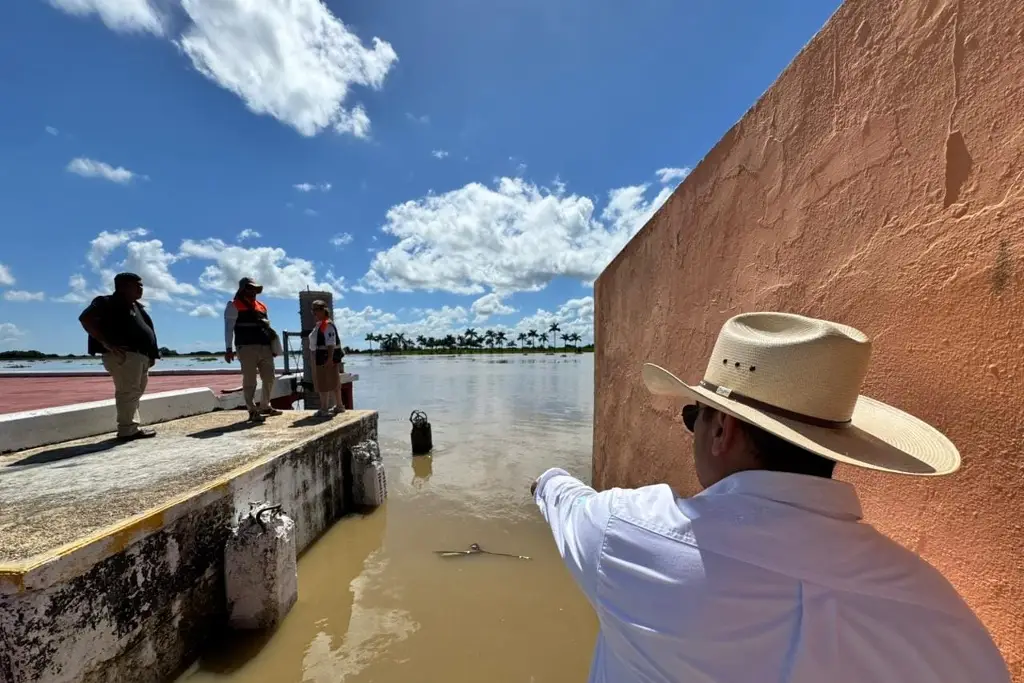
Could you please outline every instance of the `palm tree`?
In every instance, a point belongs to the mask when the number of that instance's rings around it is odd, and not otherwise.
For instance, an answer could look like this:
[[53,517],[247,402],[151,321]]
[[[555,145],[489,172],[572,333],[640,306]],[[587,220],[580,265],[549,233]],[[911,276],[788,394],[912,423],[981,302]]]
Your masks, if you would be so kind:
[[540,339],[542,346],[547,346],[548,340],[548,333],[544,333],[540,334]]
[[520,344],[520,348],[522,348],[528,336],[526,333],[519,333],[517,336],[517,340],[518,340]]
[[575,345],[581,340],[581,336],[577,333],[574,332],[570,334],[570,339],[574,344],[574,350],[578,351],[578,347]]
[[568,344],[570,340],[571,336],[571,334],[567,333],[561,335],[561,339],[563,340],[563,349],[566,350],[568,349]]
[[509,339],[507,342],[507,347],[510,348],[515,348],[516,342],[514,339]]
[[426,350],[428,344],[428,340],[425,336],[421,334],[416,337],[416,341],[417,345]]
[[503,347],[505,344],[507,336],[505,331],[499,331],[495,333],[495,339],[499,347]]
[[557,322],[552,322],[549,326],[548,330],[552,336],[552,344],[557,345],[558,333],[561,329]]
[[527,336],[529,339],[531,348],[535,347],[534,346],[534,340],[538,337],[538,333],[536,329],[531,329],[527,331]]
[[484,332],[484,340],[486,345],[493,351],[495,340],[495,332],[489,329]]
[[372,355],[374,350],[373,348],[373,344],[377,339],[377,335],[371,332],[366,334],[365,341],[370,342],[370,354]]

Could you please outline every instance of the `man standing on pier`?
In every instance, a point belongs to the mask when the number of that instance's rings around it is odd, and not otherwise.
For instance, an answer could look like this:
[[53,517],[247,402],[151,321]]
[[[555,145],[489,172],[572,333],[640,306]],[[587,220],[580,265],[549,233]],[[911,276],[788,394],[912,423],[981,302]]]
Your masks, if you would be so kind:
[[[250,422],[260,423],[265,420],[264,416],[282,414],[271,406],[272,393],[276,380],[274,361],[276,355],[274,347],[277,335],[270,325],[267,307],[256,298],[264,289],[251,278],[245,277],[240,280],[235,297],[227,305],[224,312],[225,362],[232,363],[235,357],[234,345],[237,345],[237,354],[241,367],[244,399],[248,410]],[[258,376],[262,384],[262,402],[258,410],[255,399]]]
[[159,349],[152,320],[140,302],[143,292],[142,278],[133,273],[120,273],[114,277],[114,294],[96,297],[78,318],[88,335],[88,351],[90,355],[101,354],[104,366],[113,379],[117,419],[117,437],[123,441],[156,436],[154,430],[142,428],[138,408],[148,382],[148,371],[159,357]]
[[[682,425],[693,434],[693,464],[703,492],[681,499],[666,484],[598,492],[558,468],[546,471],[534,484],[535,499],[553,532],[558,550],[599,617],[600,629],[589,681],[725,682],[738,681],[936,683],[967,681],[1010,683],[1009,672],[988,631],[950,584],[933,566],[862,521],[862,509],[853,485],[832,478],[835,462],[898,475],[946,475],[960,466],[958,449],[939,431],[907,413],[859,394],[869,363],[871,341],[861,332],[845,325],[783,313],[750,313],[731,318],[722,328],[702,380],[691,386],[655,364],[643,366],[643,380],[652,394],[676,398],[682,408]],[[971,552],[969,539],[953,538],[961,552]]]

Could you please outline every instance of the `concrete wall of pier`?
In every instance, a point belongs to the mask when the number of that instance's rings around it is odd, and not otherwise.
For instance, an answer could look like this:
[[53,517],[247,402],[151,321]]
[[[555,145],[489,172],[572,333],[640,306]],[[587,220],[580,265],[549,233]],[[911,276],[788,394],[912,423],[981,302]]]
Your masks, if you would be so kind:
[[149,511],[87,544],[76,546],[16,576],[0,573],[0,683],[84,683],[103,682],[164,683],[196,656],[215,631],[226,628],[224,573],[224,546],[233,524],[249,510],[249,501],[277,502],[294,521],[296,548],[301,552],[353,505],[350,494],[352,448],[361,442],[377,440],[377,413],[365,410],[359,417],[333,431],[301,443],[286,452],[257,462],[160,509]]
[[594,480],[600,488],[668,481],[684,495],[698,490],[676,404],[649,397],[641,384],[640,365],[649,359],[697,381],[723,321],[738,312],[775,309],[852,323],[874,337],[874,356],[864,393],[899,406],[941,427],[961,448],[965,462],[959,474],[940,480],[889,477],[842,467],[838,476],[858,484],[868,520],[937,566],[949,577],[992,631],[1018,681],[1024,681],[1024,625],[1019,610],[1024,601],[1024,496],[1020,494],[1024,469],[1024,267],[1024,6],[1016,0],[848,0],[748,113],[722,139],[596,282],[596,379]]

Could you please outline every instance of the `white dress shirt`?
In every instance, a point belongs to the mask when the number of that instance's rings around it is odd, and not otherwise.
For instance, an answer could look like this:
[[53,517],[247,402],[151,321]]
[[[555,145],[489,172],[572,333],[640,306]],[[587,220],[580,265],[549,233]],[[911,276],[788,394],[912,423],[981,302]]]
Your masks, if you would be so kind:
[[822,478],[765,471],[735,473],[689,499],[677,498],[666,484],[631,490],[615,489],[599,493],[557,468],[540,476],[535,496],[563,558],[600,618],[600,629],[589,680],[593,683],[976,683],[1009,683],[1008,669],[985,628],[938,570],[862,521],[856,492],[848,483]]

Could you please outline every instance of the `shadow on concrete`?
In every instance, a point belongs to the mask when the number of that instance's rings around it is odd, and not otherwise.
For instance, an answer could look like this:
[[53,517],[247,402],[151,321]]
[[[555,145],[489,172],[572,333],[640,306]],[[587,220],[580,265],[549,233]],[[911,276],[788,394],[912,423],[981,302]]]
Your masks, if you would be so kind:
[[8,467],[40,465],[60,461],[80,456],[109,450],[122,443],[115,436],[99,442],[69,446],[58,447],[37,452],[20,460],[10,463]]
[[319,417],[315,415],[310,415],[294,422],[288,427],[295,428],[308,427],[318,425],[331,420],[335,418],[329,416]]
[[186,435],[193,438],[204,439],[213,438],[227,434],[260,427],[262,423],[252,423],[248,422],[247,417],[243,417],[240,421],[229,425],[214,427]]

